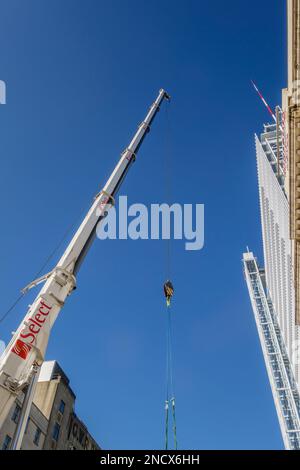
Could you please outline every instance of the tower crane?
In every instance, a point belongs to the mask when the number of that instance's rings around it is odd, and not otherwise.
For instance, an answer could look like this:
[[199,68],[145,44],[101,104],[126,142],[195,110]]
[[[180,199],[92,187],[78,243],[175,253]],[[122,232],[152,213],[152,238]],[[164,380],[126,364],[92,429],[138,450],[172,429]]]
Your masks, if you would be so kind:
[[164,99],[171,99],[166,91],[161,89],[158,95],[128,146],[122,153],[116,166],[104,187],[95,198],[88,212],[62,256],[52,271],[29,284],[26,290],[44,281],[44,285],[39,292],[5,350],[0,358],[0,429],[3,424],[18,394],[23,390],[25,394],[22,411],[13,446],[16,450],[20,448],[30,409],[40,368],[44,360],[51,330],[68,296],[72,293],[76,286],[76,276],[81,264],[95,237],[97,225],[104,219],[108,209],[114,204],[116,195],[128,170],[134,161],[138,151]]

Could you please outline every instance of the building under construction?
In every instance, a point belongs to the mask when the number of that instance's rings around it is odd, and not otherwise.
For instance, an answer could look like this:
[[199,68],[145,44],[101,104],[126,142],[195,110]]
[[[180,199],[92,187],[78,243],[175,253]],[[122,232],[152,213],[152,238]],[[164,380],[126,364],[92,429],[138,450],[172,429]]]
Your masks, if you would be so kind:
[[288,85],[282,94],[282,105],[273,112],[259,92],[272,117],[272,124],[265,125],[262,134],[256,137],[256,149],[264,260],[264,268],[261,268],[252,252],[248,251],[243,256],[244,271],[268,374],[284,443],[286,449],[300,449],[300,399],[299,395],[300,373],[299,363],[300,317],[300,113],[299,100],[300,84],[298,75],[300,70],[300,6],[298,0],[288,0]]

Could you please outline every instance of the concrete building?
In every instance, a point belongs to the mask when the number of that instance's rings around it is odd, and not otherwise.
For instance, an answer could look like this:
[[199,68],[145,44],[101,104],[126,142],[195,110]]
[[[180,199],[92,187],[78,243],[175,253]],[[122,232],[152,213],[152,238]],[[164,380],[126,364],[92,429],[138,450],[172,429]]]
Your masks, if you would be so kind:
[[[22,445],[22,449],[49,450],[92,450],[100,448],[88,431],[87,427],[77,416],[75,412],[75,403],[76,397],[69,383],[69,379],[56,361],[50,361],[44,363],[41,370],[35,394]],[[9,449],[15,433],[21,409],[23,398],[23,394],[21,394],[16,401],[0,432],[0,449],[4,450]]]
[[[42,450],[44,447],[46,437],[48,429],[48,421],[41,411],[33,403],[31,410],[22,445],[22,449],[31,449]],[[21,408],[24,396],[22,393],[16,401],[0,432],[0,449],[5,450],[9,450],[15,433],[18,421],[20,416]]]

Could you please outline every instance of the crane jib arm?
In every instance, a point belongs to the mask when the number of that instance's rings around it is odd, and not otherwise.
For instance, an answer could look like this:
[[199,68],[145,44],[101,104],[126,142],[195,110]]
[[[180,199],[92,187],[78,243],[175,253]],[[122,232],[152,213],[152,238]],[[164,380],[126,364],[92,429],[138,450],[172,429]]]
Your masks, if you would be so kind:
[[137,131],[129,145],[121,155],[120,159],[102,191],[100,191],[63,255],[51,273],[46,277],[46,281],[5,350],[0,359],[0,428],[11,407],[16,396],[29,382],[37,367],[41,365],[44,359],[51,329],[66,299],[77,285],[75,276],[84,257],[95,235],[97,225],[105,216],[105,212],[114,202],[114,198],[130,166],[134,160],[141,144],[163,100],[170,98],[164,90],[160,90],[158,96],[150,108],[145,118],[139,126]]

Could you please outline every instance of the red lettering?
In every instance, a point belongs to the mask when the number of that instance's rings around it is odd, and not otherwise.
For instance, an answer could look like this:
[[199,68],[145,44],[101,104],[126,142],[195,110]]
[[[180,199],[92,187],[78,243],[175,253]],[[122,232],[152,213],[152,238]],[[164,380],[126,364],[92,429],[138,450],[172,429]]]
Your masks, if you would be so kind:
[[[33,318],[28,318],[23,329],[20,333],[20,338],[28,339],[28,342],[25,342],[18,338],[13,346],[12,351],[13,352],[23,359],[27,359],[26,358],[28,354],[31,349],[31,345],[35,343],[36,337],[40,331],[46,319],[43,317],[47,317],[52,307],[47,305],[44,301],[40,301],[40,307],[37,314],[35,314]],[[28,327],[27,322],[31,322]]]
[[48,306],[43,300],[40,304],[41,306],[47,308],[49,311],[53,308],[49,306]]
[[49,312],[48,310],[48,312],[44,312],[41,307],[39,310],[39,313],[45,316],[48,316]]
[[38,332],[39,334],[40,328],[39,326],[37,330],[36,328],[37,328],[34,324],[30,324],[29,326],[29,330],[34,334],[36,335]]
[[43,324],[44,323],[46,319],[44,318],[45,319],[41,319],[42,315],[43,314],[37,313],[35,316],[36,321],[40,323],[41,324]]
[[[31,317],[32,318],[29,318],[30,321],[35,324],[39,327],[41,327],[41,324]],[[36,316],[35,317],[36,319]]]
[[35,340],[35,338],[34,334],[30,333],[24,334],[21,331],[20,337],[25,338],[23,339],[31,337],[32,339],[33,340],[29,342],[32,344],[33,344]]

